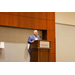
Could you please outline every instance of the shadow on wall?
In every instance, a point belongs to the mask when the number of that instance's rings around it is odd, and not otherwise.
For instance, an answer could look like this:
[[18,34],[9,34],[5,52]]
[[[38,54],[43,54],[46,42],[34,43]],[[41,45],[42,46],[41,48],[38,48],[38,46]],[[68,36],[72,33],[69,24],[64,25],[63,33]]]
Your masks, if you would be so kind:
[[29,57],[30,58],[28,50],[28,44],[25,48],[24,53],[24,58],[26,61]]
[[5,43],[5,47],[6,48],[2,49],[2,51],[0,55],[0,62],[29,62],[30,60],[29,52],[28,51],[28,47],[27,49],[28,45],[27,43]]
[[5,58],[5,50],[3,48],[0,54],[0,60],[4,60]]

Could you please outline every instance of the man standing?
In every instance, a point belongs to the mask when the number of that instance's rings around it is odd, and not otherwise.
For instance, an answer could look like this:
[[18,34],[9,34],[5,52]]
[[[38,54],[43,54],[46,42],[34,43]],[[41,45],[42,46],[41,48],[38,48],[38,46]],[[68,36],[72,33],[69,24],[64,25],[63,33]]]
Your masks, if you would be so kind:
[[[38,32],[39,31],[35,30],[34,29],[33,34],[32,36],[29,36],[28,41],[29,44],[33,43],[35,40],[40,40],[40,37],[38,36]],[[31,53],[30,46],[28,51],[31,56]]]

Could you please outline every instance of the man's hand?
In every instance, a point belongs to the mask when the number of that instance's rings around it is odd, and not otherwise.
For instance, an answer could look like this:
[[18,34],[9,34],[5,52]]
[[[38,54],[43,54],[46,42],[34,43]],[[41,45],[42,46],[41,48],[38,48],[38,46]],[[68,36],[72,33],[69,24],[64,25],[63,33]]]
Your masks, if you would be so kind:
[[34,42],[33,40],[32,43]]

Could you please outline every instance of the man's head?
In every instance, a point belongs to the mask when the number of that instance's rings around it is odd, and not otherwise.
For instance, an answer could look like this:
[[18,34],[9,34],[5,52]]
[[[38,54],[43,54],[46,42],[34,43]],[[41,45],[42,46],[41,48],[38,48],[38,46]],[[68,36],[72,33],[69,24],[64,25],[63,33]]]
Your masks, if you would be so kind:
[[33,33],[36,37],[38,35],[38,31],[36,30],[34,30]]

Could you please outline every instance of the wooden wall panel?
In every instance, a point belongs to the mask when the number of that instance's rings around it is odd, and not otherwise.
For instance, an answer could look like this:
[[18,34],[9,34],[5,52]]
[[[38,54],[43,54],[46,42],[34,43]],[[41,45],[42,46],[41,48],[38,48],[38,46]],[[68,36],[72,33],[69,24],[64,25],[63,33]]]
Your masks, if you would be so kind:
[[38,12],[38,18],[42,19],[46,19],[46,12]]
[[20,12],[12,12],[8,14],[14,15],[17,15],[18,17],[19,13]]
[[15,15],[20,16],[26,16],[24,17],[28,16],[28,12],[2,12],[5,14]]
[[46,20],[44,20],[40,19],[42,20],[33,18],[23,17],[19,16],[19,27],[29,28],[36,29],[41,29],[46,30]]
[[0,12],[0,14],[4,14],[6,12]]
[[32,18],[25,17],[21,16],[19,16],[19,27],[28,28],[32,28],[33,29],[37,28],[38,26],[37,24],[37,26],[36,28],[37,21],[36,19]]
[[55,54],[53,53],[51,54],[50,55],[50,60],[48,61],[52,62],[55,62]]
[[42,19],[46,19],[46,12],[28,12],[28,17],[37,18]]
[[19,16],[12,15],[10,15],[9,20],[9,26],[18,27],[18,22],[19,24],[18,17]]
[[55,30],[55,21],[51,21],[47,20],[47,30]]
[[28,12],[28,17],[34,18],[38,18],[38,12]]
[[3,15],[4,14],[0,13],[0,25],[3,25]]
[[37,29],[47,30],[46,29],[46,20],[38,19],[31,18],[31,24],[32,28]]
[[51,42],[51,48],[50,53],[55,53],[55,43],[53,42]]
[[48,61],[52,62],[55,62],[56,61],[56,57],[55,44],[55,13],[53,12],[47,12],[47,40],[50,41],[51,41],[51,45],[50,56],[50,60]]
[[3,12],[3,14],[10,14],[10,12]]
[[13,14],[13,12],[3,12],[3,14]]
[[9,26],[9,15],[7,14],[2,14],[4,13],[1,14],[0,12],[0,25]]
[[46,24],[46,20],[41,20],[39,19],[38,25],[38,29],[41,29],[46,30],[47,28]]
[[55,21],[55,12],[47,12],[47,20],[50,20],[53,21],[51,20]]
[[[16,27],[32,28],[33,29],[39,29],[43,30],[41,29],[46,30],[47,29],[46,22],[46,12],[3,12],[1,16],[3,18],[2,21],[0,17],[0,22],[1,20],[0,24],[3,25]],[[28,16],[28,14],[29,14],[29,15]]]
[[39,28],[38,27],[38,19],[32,18],[28,18],[28,25],[30,25],[30,28],[35,29]]
[[20,16],[24,16],[27,17],[28,16],[28,12],[18,12],[19,17]]
[[55,40],[55,48],[54,46],[55,50],[55,62],[56,60],[56,37]]
[[[28,18],[23,16],[19,16],[19,27],[20,27],[24,28],[28,26],[29,28],[28,22]],[[30,27],[31,27],[31,26],[30,25]]]
[[0,12],[0,25],[9,26],[18,27],[18,21],[19,23],[18,19],[18,16],[13,15],[9,14],[6,12],[2,14]]
[[4,14],[16,15],[18,16],[19,14],[19,12],[4,12]]
[[0,14],[3,14],[3,12],[0,12]]
[[55,31],[48,31],[47,29],[47,40],[54,42],[55,42]]
[[11,21],[9,21],[10,15],[8,14],[3,14],[3,23],[2,24],[6,26],[9,26],[9,22]]

